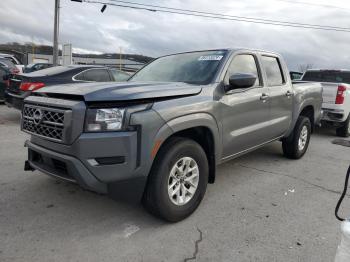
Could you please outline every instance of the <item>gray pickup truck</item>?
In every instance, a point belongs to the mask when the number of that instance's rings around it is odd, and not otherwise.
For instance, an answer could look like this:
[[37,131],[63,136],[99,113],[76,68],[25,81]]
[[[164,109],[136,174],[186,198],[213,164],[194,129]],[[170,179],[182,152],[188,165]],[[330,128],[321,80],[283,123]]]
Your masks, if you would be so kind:
[[275,53],[254,50],[232,49],[221,49],[182,53],[161,57],[144,67],[125,83],[92,83],[74,84],[46,87],[35,92],[25,100],[22,115],[21,129],[32,136],[25,144],[28,149],[28,159],[25,163],[25,170],[37,170],[54,177],[77,183],[84,188],[116,197],[142,201],[148,211],[168,221],[178,221],[190,215],[199,205],[206,191],[207,183],[214,183],[216,166],[273,141],[281,141],[284,153],[288,158],[299,159],[306,152],[314,125],[319,121],[322,101],[322,89],[319,83],[302,83],[292,85],[286,65],[281,56]]

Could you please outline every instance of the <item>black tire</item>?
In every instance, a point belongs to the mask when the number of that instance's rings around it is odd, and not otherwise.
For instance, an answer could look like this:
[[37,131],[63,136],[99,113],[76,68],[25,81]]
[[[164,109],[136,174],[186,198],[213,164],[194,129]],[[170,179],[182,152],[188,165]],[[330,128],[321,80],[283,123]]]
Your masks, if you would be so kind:
[[337,136],[344,137],[349,137],[350,135],[350,113],[346,121],[344,122],[342,127],[336,129],[336,132]]
[[[194,212],[199,205],[204,196],[207,186],[209,171],[208,163],[206,155],[202,147],[194,141],[189,139],[177,137],[173,137],[168,140],[161,148],[158,153],[149,176],[147,185],[143,199],[143,203],[145,207],[150,213],[170,222],[176,222],[185,218]],[[182,157],[191,157],[197,163],[199,172],[199,178],[197,188],[189,202],[180,206],[173,203],[170,198],[168,192],[168,181],[171,169]]]
[[[308,147],[310,139],[311,131],[311,123],[309,119],[309,118],[303,116],[299,116],[292,133],[289,137],[283,139],[282,142],[282,146],[284,155],[288,158],[293,159],[298,159],[302,157],[305,153]],[[299,147],[299,139],[304,126],[305,127],[307,128],[307,139],[305,144],[303,148],[301,150]]]

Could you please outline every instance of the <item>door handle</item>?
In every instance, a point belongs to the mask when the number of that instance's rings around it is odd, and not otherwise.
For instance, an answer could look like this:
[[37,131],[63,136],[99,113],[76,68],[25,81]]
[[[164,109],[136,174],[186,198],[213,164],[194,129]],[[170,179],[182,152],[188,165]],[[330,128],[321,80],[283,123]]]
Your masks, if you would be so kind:
[[288,90],[285,95],[289,98],[290,97],[292,96],[292,92]]
[[264,103],[268,100],[269,96],[267,94],[263,93],[260,97],[260,100],[264,102]]

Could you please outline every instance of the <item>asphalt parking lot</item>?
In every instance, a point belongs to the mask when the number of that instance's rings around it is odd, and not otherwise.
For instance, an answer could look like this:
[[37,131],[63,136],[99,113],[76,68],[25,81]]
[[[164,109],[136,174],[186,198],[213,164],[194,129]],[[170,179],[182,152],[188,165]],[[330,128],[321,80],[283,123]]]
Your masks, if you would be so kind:
[[[277,142],[218,167],[216,183],[209,186],[205,198],[196,212],[187,219],[176,224],[169,224],[152,217],[139,205],[134,206],[112,200],[104,196],[82,190],[76,185],[58,181],[36,172],[24,172],[23,168],[26,152],[23,143],[28,136],[19,131],[19,113],[0,104],[0,261],[236,261],[240,262],[257,261],[309,262],[333,261],[340,235],[338,222],[334,216],[334,207],[339,197],[347,167],[350,163],[349,155],[350,148],[332,144],[335,137],[332,130],[321,128],[313,135],[308,152],[301,160],[295,161],[285,159],[282,154],[281,145]],[[342,213],[350,215],[350,199],[346,198]]]

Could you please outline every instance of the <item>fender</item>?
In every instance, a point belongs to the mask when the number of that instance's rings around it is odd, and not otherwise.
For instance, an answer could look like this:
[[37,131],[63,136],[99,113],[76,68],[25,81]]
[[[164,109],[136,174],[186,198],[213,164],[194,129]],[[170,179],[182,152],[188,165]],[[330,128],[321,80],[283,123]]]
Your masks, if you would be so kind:
[[[315,107],[313,98],[309,97],[304,100],[303,101],[304,97],[301,96],[303,95],[298,95],[297,99],[296,97],[296,102],[299,103],[299,102],[301,103],[299,107],[295,107],[293,111],[293,119],[289,130],[286,134],[285,137],[288,137],[293,131],[298,118],[303,110],[308,106],[312,106],[314,109],[314,114],[316,114],[317,110]],[[316,120],[317,119],[316,115],[314,115],[314,119]],[[310,124],[314,125],[314,123],[312,123]]]
[[196,127],[204,127],[208,128],[211,132],[213,136],[215,153],[214,151],[216,163],[220,163],[219,162],[221,155],[222,146],[220,142],[219,128],[215,119],[213,116],[207,113],[197,113],[193,114],[190,114],[179,117],[172,119],[165,124],[162,128],[160,128],[156,136],[155,141],[160,141],[164,142],[167,138],[176,133],[183,130]]

